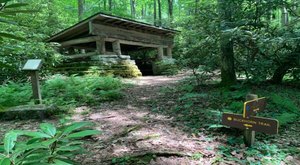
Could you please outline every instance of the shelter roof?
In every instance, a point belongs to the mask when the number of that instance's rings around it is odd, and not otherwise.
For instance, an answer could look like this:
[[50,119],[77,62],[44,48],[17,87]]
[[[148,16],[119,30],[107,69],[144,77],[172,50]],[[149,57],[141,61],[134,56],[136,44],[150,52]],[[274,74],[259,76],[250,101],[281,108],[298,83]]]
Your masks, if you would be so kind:
[[117,27],[129,30],[133,30],[146,33],[159,35],[168,36],[174,36],[178,31],[172,29],[156,26],[149,24],[129,19],[111,15],[100,12],[99,12],[80,22],[56,34],[52,36],[48,39],[45,41],[50,42],[59,42],[68,40],[80,36],[84,37],[85,36],[89,36],[89,27],[90,22],[102,24],[110,26]]

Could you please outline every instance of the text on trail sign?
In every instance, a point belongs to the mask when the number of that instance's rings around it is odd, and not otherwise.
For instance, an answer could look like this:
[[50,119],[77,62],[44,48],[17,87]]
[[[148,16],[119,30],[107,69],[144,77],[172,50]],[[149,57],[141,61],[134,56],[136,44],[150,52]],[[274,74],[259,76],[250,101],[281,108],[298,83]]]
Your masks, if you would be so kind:
[[266,98],[262,97],[264,98],[260,98],[253,100],[248,101],[244,103],[243,117],[246,118],[248,118],[252,116],[256,116],[257,112],[262,111],[264,108],[265,110],[266,104]]
[[244,118],[243,115],[238,114],[224,113],[223,112],[222,120],[222,124],[225,125],[232,127],[243,129],[251,130],[253,131],[262,132],[268,134],[277,134],[278,132],[278,125],[279,125],[277,120],[266,118],[258,117],[254,117]]

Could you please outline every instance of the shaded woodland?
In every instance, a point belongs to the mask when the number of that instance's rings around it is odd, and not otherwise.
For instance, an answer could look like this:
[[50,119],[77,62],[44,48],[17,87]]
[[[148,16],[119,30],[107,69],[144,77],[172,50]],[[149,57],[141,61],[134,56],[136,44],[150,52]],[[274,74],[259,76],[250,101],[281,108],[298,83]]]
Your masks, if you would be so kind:
[[[300,114],[300,2],[296,0],[130,0],[118,1],[114,0],[0,0],[0,120],[2,142],[0,148],[0,165],[23,164],[241,164],[300,164],[299,118]],[[65,50],[66,54],[62,54],[58,43],[46,42],[50,37],[100,12],[106,15],[144,23],[150,26],[176,30],[172,58],[156,58],[160,54],[170,54],[170,49],[139,49],[128,54],[138,64],[142,63],[152,76],[142,76],[135,66],[126,66],[129,71],[125,74],[116,74],[104,70],[100,67],[88,67],[85,74],[80,74],[75,70],[69,74],[55,71],[67,60],[66,56],[71,50]],[[222,113],[242,114],[245,98],[249,94],[255,94],[266,99],[267,104],[264,110],[258,113],[259,117],[273,118],[279,121],[279,132],[275,136],[257,132],[254,146],[245,147],[242,130],[222,125]],[[21,69],[28,59],[43,59],[43,65],[40,76],[43,104],[35,106],[29,76]],[[38,113],[46,107],[47,113]]]

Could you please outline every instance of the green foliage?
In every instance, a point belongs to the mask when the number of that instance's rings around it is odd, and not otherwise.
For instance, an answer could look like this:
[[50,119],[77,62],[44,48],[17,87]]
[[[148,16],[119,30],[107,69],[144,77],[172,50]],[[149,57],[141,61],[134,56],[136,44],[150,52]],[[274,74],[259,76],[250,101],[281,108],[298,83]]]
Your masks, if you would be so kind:
[[45,99],[48,103],[53,103],[59,105],[64,105],[73,104],[77,105],[84,104],[96,104],[103,101],[110,101],[122,98],[122,95],[120,91],[122,84],[120,80],[116,78],[110,77],[87,76],[81,77],[75,76],[67,77],[60,75],[55,75],[54,77],[46,81],[43,87],[43,95]]
[[174,75],[178,73],[179,69],[176,63],[176,60],[172,59],[170,59],[166,58],[166,59],[161,60],[163,61],[158,61],[153,64],[153,71],[154,75]]
[[1,86],[0,87],[0,94],[1,96],[0,101],[0,105],[3,107],[7,107],[16,106],[24,104],[27,104],[31,99],[32,90],[30,85],[28,84],[19,84],[11,82],[8,83],[8,84]]
[[259,97],[267,97],[267,104],[266,108],[258,113],[258,116],[273,118],[279,120],[280,128],[287,127],[289,123],[293,123],[298,120],[300,111],[299,93],[299,89],[292,87],[267,85],[258,86],[246,84],[241,84],[227,88],[223,88],[217,85],[199,85],[190,78],[183,81],[175,88],[162,88],[161,92],[167,97],[170,95],[174,96],[174,94],[178,95],[176,100],[176,104],[169,107],[160,108],[154,108],[156,112],[162,112],[174,116],[178,122],[182,122],[190,132],[199,132],[199,128],[209,128],[208,130],[212,131],[223,128],[221,124],[221,117],[223,112],[242,114],[246,95],[254,91]]
[[[177,49],[176,53],[180,58],[183,66],[196,70],[204,66],[205,69],[196,74],[196,76],[204,72],[210,73],[219,69],[221,64],[225,62],[223,58],[221,61],[221,49],[220,45],[222,40],[228,38],[233,44],[232,48],[227,44],[227,50],[233,48],[234,56],[234,66],[239,76],[251,82],[259,83],[276,76],[283,72],[283,76],[291,71],[296,74],[290,77],[295,78],[300,74],[296,71],[299,69],[299,33],[299,21],[295,21],[300,17],[296,14],[292,14],[299,6],[299,1],[288,1],[274,0],[271,4],[267,1],[252,1],[240,0],[237,2],[220,0],[222,1],[202,1],[197,5],[198,9],[193,12],[187,17],[181,17],[179,26],[182,33],[177,37],[176,41]],[[281,10],[283,6],[289,9],[290,23],[286,26],[279,24],[282,20]],[[225,21],[221,11],[224,7],[227,12],[228,16],[232,13],[230,17],[230,25],[226,19]],[[279,80],[274,82],[278,83]]]
[[[42,92],[42,96],[44,103],[48,104],[52,104],[60,106],[71,105],[98,104],[99,102],[110,101],[121,99],[124,95],[120,91],[123,85],[119,79],[111,77],[85,76],[84,77],[74,76],[68,77],[60,75],[55,75],[44,82],[42,82],[41,88]],[[21,105],[32,104],[32,91],[30,83],[15,83],[9,82],[9,83],[0,87],[0,92],[1,96],[0,101],[1,109],[4,109],[6,107],[11,107]]]
[[97,130],[91,130],[87,129],[93,124],[88,122],[78,122],[60,126],[56,128],[55,126],[49,123],[44,123],[40,124],[40,129],[37,131],[33,131],[11,130],[10,132],[6,133],[3,141],[4,145],[0,147],[2,149],[0,159],[1,165],[8,165],[12,164],[16,165],[35,164],[77,164],[71,160],[77,155],[83,152],[82,146],[83,142],[79,140],[88,136],[97,135],[101,132]]
[[216,162],[228,161],[232,161],[239,164],[281,164],[281,162],[285,160],[286,154],[280,149],[275,145],[268,142],[256,142],[256,143],[253,147],[245,149],[243,145],[243,140],[240,136],[239,138],[233,137],[229,137],[227,140],[228,145],[220,146],[218,149],[219,158]]
[[138,77],[142,76],[142,74],[138,67],[134,64],[130,62],[124,61],[118,64],[119,65],[124,66],[124,69],[120,70],[117,70],[113,71],[113,75],[120,76],[126,78],[131,78]]

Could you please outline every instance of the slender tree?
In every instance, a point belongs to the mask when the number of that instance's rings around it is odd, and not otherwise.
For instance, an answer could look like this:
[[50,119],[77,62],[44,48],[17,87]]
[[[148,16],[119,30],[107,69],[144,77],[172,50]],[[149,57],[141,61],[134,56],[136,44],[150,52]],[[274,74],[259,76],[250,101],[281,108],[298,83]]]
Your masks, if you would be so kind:
[[198,10],[199,0],[195,0],[195,14],[199,13],[198,12]]
[[153,21],[155,26],[156,24],[157,26],[157,9],[156,0],[152,1],[154,2],[153,7],[153,11],[154,9],[153,15],[154,21]]
[[169,21],[171,25],[173,21],[173,0],[168,0],[168,9]]
[[288,11],[286,7],[282,7],[281,12],[282,12],[281,17],[281,22],[282,26],[284,26],[288,25],[289,21],[289,15]]
[[221,34],[220,39],[221,59],[221,84],[225,86],[229,86],[235,84],[236,82],[236,77],[234,61],[234,55],[233,42],[230,38],[231,36],[227,34],[226,33],[225,31],[231,28],[232,28],[229,24],[233,22],[232,17],[233,16],[232,9],[234,8],[233,3],[227,0],[218,0],[218,4],[220,21],[220,26]]
[[136,0],[130,0],[131,12],[131,17],[134,18],[136,17]]
[[112,12],[112,4],[113,6],[112,0],[109,0],[109,11]]
[[104,0],[103,3],[104,10],[106,11],[107,7],[106,9],[107,5],[107,0]]
[[78,19],[79,21],[83,20],[84,8],[84,0],[78,0]]
[[162,7],[161,0],[158,0],[158,18],[159,16],[158,25],[161,26],[162,24]]

